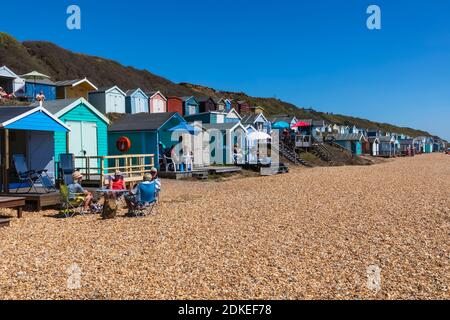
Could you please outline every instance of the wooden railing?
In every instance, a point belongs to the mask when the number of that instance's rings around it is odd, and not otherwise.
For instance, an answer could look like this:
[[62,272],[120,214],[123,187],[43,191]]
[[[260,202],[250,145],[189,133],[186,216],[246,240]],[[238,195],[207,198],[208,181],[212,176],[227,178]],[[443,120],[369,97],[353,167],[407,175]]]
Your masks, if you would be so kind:
[[100,187],[104,184],[109,176],[114,174],[116,171],[120,171],[124,175],[125,181],[129,183],[141,181],[144,175],[150,172],[155,165],[154,158],[154,154],[141,154],[139,155],[104,156],[81,156],[75,157],[75,167],[83,174],[85,182],[98,184]]

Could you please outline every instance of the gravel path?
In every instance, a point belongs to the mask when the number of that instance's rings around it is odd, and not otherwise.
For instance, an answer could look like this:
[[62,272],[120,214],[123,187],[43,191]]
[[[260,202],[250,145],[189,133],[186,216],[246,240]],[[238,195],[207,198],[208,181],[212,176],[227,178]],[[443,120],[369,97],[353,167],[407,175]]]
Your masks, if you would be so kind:
[[[26,213],[23,220],[14,219],[11,227],[0,229],[0,298],[5,299],[73,299],[206,299],[260,299],[410,299],[449,298],[450,268],[450,157],[439,154],[398,159],[373,166],[294,169],[288,175],[239,179],[222,182],[187,182],[163,181],[164,192],[158,216],[137,219],[120,217],[111,221],[103,221],[94,216],[59,219],[48,217],[56,212]],[[379,271],[381,283],[377,287]]]

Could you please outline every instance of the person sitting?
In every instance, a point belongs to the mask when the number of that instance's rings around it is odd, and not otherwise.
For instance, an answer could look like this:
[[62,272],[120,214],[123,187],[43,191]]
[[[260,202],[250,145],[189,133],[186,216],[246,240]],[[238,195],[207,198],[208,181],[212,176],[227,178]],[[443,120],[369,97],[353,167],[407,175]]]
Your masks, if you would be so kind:
[[242,151],[239,147],[237,143],[236,145],[235,143],[233,151],[234,160],[234,164],[237,165],[237,164],[242,162],[243,156]]
[[73,179],[72,183],[68,185],[69,196],[69,200],[73,201],[81,205],[82,203],[84,211],[88,211],[92,202],[93,198],[93,196],[90,192],[86,190],[81,186],[81,181],[82,183],[83,176],[80,172],[76,171],[72,174]]
[[153,176],[148,174],[143,176],[143,181],[137,185],[135,187],[129,194],[125,196],[125,200],[130,214],[135,214],[139,211],[145,211],[145,209],[156,203],[157,191],[157,180],[153,181]]
[[0,88],[0,99],[5,99],[7,96],[7,94],[1,86]]
[[123,174],[119,171],[116,171],[114,175],[115,176],[109,176],[109,180],[108,189],[113,190],[126,190],[126,186]]
[[150,174],[151,172],[151,181],[154,182],[155,182],[156,195],[159,200],[159,196],[161,189],[161,182],[159,178],[158,177],[158,171],[156,168],[152,168]]

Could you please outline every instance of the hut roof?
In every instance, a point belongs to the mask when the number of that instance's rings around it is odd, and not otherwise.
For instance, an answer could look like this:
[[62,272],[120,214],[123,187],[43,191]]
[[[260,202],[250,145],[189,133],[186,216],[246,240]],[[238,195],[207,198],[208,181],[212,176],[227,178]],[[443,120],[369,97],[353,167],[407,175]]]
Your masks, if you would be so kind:
[[116,121],[115,123],[111,125],[108,131],[112,132],[131,131],[155,131],[162,127],[165,123],[173,117],[178,114],[175,112],[171,112],[169,113],[145,113],[129,114]]

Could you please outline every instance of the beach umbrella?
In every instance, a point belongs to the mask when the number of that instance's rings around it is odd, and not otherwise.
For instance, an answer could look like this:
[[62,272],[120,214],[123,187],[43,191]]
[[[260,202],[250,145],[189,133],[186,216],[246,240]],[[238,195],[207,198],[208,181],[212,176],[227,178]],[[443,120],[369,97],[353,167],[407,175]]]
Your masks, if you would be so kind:
[[311,127],[311,124],[306,122],[301,121],[299,122],[298,122],[292,126],[293,128],[304,127]]
[[280,121],[273,124],[272,128],[275,129],[290,129],[290,124],[284,121]]
[[186,123],[180,123],[180,124],[168,130],[168,131],[173,132],[187,132],[191,134],[196,134],[200,132],[201,132],[201,130],[190,125]]
[[34,80],[33,87],[33,95],[34,93],[33,99],[35,98],[36,94],[36,80],[39,79],[50,79],[50,76],[40,73],[36,71],[32,71],[32,72],[22,75],[21,78],[26,79],[32,79]]

